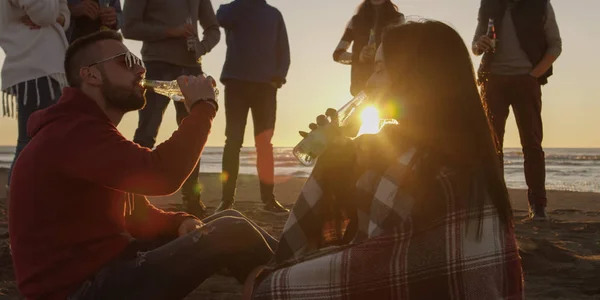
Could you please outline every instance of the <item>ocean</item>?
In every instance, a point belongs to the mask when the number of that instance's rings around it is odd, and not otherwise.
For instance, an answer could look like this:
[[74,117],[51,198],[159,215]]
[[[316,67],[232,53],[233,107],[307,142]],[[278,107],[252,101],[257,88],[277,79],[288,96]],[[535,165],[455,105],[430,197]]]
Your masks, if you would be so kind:
[[[573,148],[545,148],[546,158],[546,186],[548,190],[591,192],[600,192],[600,148],[577,149]],[[292,154],[292,148],[286,147],[279,147],[274,149],[275,161],[275,174],[281,176],[306,177],[310,175],[312,168],[301,165]],[[505,153],[505,179],[509,188],[526,188],[523,170],[523,156],[519,148],[506,148]],[[200,172],[205,173],[217,173],[221,172],[222,147],[206,147],[201,160]],[[256,175],[256,153],[254,148],[242,148],[240,160],[240,173]],[[0,168],[9,168],[14,155],[14,146],[0,146]]]

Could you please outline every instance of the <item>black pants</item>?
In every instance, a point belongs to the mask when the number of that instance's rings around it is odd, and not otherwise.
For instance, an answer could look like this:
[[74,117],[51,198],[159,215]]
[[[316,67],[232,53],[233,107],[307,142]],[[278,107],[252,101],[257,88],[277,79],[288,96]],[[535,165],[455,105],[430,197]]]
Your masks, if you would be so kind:
[[[150,91],[146,91],[146,98],[147,102],[145,107],[139,111],[139,119],[138,126],[134,136],[134,141],[140,145],[152,149],[155,145],[157,135],[162,122],[164,113],[169,103],[172,102],[168,97]],[[192,75],[197,76],[203,73],[200,65],[192,67],[185,67],[173,65],[168,63],[153,61],[145,62],[147,70],[146,78],[154,80],[173,80],[182,75]],[[198,182],[199,178],[199,171],[200,159],[194,170],[182,186],[181,191],[184,201],[193,201],[185,204],[193,206],[198,204],[198,199],[200,195],[200,190]],[[178,127],[184,118],[188,116],[187,110],[183,102],[173,102],[176,110],[176,118]]]
[[[509,114],[509,107],[512,106],[518,129],[524,157],[524,169],[526,182],[528,186],[528,199],[530,205],[546,206],[547,202],[545,184],[545,154],[542,147],[543,133],[543,127],[541,113],[542,102],[541,95],[541,87],[537,80],[529,75],[491,75],[488,81],[483,87],[483,98],[488,107],[493,127],[498,139],[498,149],[502,150],[506,121]],[[500,158],[503,163],[503,155]]]
[[276,118],[276,99],[277,89],[268,83],[256,83],[234,80],[230,80],[225,83],[226,139],[222,162],[222,168],[224,175],[222,201],[230,203],[234,201],[237,179],[239,171],[239,155],[243,144],[245,129],[249,111],[251,111],[254,127],[254,136],[257,155],[257,169],[260,181],[261,200],[266,203],[274,199],[273,189],[274,185],[274,168],[273,147],[271,141],[273,136]]
[[234,277],[243,284],[249,272],[260,265],[266,264],[272,257],[277,241],[257,225],[237,211],[227,210],[202,220],[206,225],[195,231],[149,251],[141,251],[133,258],[121,259],[109,264],[98,272],[93,278],[83,283],[79,290],[68,299],[71,300],[124,299],[141,299],[148,300],[183,299],[206,279],[223,268],[227,268]]

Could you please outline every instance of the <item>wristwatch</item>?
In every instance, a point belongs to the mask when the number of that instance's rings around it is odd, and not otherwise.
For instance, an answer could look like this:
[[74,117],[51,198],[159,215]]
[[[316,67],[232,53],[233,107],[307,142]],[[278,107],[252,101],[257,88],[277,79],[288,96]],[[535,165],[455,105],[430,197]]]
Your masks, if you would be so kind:
[[215,109],[215,111],[218,111],[219,107],[219,106],[216,100],[211,98],[207,98],[207,99],[202,98],[195,101],[190,108],[190,111],[197,103],[206,102],[212,105]]

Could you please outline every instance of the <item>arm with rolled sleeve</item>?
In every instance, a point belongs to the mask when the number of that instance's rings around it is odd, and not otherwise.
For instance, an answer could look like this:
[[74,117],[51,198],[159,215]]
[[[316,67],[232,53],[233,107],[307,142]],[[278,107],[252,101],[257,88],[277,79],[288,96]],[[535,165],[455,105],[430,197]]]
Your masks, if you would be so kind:
[[198,19],[200,24],[203,29],[203,39],[197,42],[196,47],[196,59],[204,55],[209,52],[217,45],[220,40],[221,33],[219,27],[219,23],[216,16],[212,5],[210,0],[201,0],[199,7],[198,15]]
[[548,49],[545,54],[541,61],[535,66],[531,73],[531,75],[537,78],[541,76],[548,71],[548,70],[560,55],[562,52],[562,40],[558,26],[554,10],[550,2],[548,2],[548,6],[546,16],[546,20],[544,26],[547,42],[548,40]]

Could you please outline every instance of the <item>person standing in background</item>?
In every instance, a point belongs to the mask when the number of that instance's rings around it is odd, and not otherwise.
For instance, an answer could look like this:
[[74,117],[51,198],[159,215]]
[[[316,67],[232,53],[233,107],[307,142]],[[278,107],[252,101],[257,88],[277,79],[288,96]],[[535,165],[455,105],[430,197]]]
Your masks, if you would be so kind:
[[[374,61],[376,50],[380,44],[383,30],[388,26],[395,24],[400,24],[405,22],[405,18],[403,14],[399,12],[397,6],[389,0],[365,0],[359,6],[356,13],[349,22],[341,39],[333,54],[334,61],[342,64],[351,65],[351,93],[354,97],[363,90],[367,81],[371,76],[375,68]],[[352,52],[347,52],[350,47],[352,44]]]
[[[125,1],[123,10],[124,20],[122,31],[125,38],[142,41],[143,43],[141,54],[147,69],[146,78],[154,80],[175,80],[178,76],[185,75],[197,76],[203,74],[201,62],[201,57],[212,50],[220,40],[220,32],[213,8],[210,0],[168,1],[157,0],[138,0],[134,1]],[[147,104],[139,113],[139,124],[134,136],[134,141],[140,145],[152,149],[155,144],[159,128],[162,122],[163,116],[170,99],[148,90],[146,94]],[[182,198],[187,212],[201,218],[205,215],[206,207],[200,199],[200,192],[198,182],[200,160],[197,166],[183,185],[181,190]],[[174,102],[178,126],[188,114],[183,103]],[[204,30],[202,40],[198,39],[197,28],[198,21]]]
[[272,139],[276,122],[277,91],[285,83],[290,64],[290,52],[286,26],[281,12],[263,0],[235,0],[230,3],[221,5],[217,12],[217,18],[221,27],[225,29],[227,45],[226,59],[220,79],[225,86],[226,139],[222,162],[223,178],[222,199],[217,211],[233,208],[239,167],[239,157],[243,142],[248,113],[251,109],[254,125],[254,133],[257,156],[257,167],[260,183],[260,193],[265,210],[274,213],[286,213],[290,211],[285,208],[274,198],[274,163]]
[[[546,220],[545,208],[547,203],[545,184],[545,156],[542,146],[543,131],[541,111],[542,102],[541,95],[541,85],[545,85],[553,72],[552,65],[562,52],[562,42],[554,11],[549,0],[483,0],[479,9],[478,24],[471,49],[475,55],[484,55],[478,74],[483,100],[486,105],[497,137],[500,159],[503,163],[502,152],[506,121],[509,114],[509,107],[512,106],[519,132],[524,158],[525,179],[528,186],[528,197],[531,219]],[[494,20],[497,37],[497,45],[485,34],[490,19]]]
[[70,14],[67,4],[67,0],[5,0],[0,2],[0,46],[5,53],[5,58],[1,73],[1,83],[3,116],[17,117],[18,123],[18,137],[14,160],[9,171],[7,185],[10,186],[10,180],[13,167],[21,152],[30,140],[27,131],[27,124],[29,117],[34,111],[48,107],[56,102],[62,92],[62,88],[67,85],[64,71],[63,60],[68,44],[65,32],[70,23]]
[[71,10],[72,19],[70,28],[68,29],[67,34],[70,43],[71,43],[78,38],[95,32],[102,29],[120,30],[122,23],[122,12],[120,0],[68,0],[69,9]]

